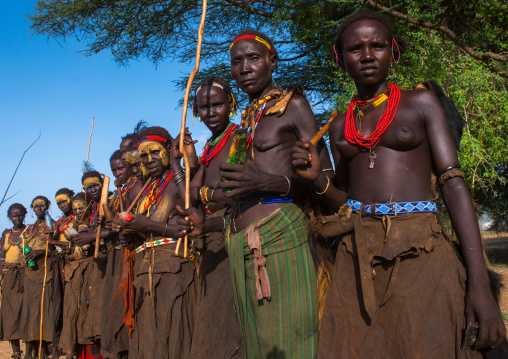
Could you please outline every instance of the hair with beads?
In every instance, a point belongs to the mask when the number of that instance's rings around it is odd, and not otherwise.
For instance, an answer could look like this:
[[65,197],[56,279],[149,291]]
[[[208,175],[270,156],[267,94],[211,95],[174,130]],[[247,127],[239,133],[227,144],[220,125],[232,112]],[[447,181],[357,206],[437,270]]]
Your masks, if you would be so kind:
[[[217,77],[209,77],[202,80],[196,87],[196,91],[199,89],[201,90],[212,85],[214,83],[218,84],[222,87],[222,91],[226,93],[229,102],[230,112],[237,112],[238,106],[236,100],[231,87],[226,81],[221,78]],[[193,116],[198,116],[197,92],[195,91],[192,107]]]

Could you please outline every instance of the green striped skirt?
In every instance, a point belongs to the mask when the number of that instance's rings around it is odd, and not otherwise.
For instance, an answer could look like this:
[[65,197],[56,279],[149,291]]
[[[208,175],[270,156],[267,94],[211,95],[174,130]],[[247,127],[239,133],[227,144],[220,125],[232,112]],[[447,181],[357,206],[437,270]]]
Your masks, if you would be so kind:
[[[316,271],[308,243],[308,220],[299,207],[293,204],[286,204],[275,214],[258,227],[261,241],[261,251],[266,260],[266,266],[271,294],[270,299],[264,298],[258,301],[257,294],[254,251],[249,248],[247,234],[248,228],[235,234],[230,234],[226,244],[230,259],[230,266],[234,289],[236,309],[242,329],[247,359],[286,358],[300,358],[309,359],[316,358],[318,334],[318,309]],[[259,223],[263,218],[252,223]]]

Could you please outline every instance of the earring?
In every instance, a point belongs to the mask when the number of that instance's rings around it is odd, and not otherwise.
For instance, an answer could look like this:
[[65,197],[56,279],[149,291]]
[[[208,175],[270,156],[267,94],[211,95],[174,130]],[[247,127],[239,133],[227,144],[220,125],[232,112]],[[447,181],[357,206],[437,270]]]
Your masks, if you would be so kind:
[[347,82],[347,73],[345,69],[343,67],[342,70],[343,74],[342,75],[343,79],[343,83],[346,84]]
[[229,115],[229,117],[233,117],[233,112],[230,112]]
[[198,117],[199,121],[202,122],[202,121],[201,117]]
[[337,68],[339,65],[338,59],[338,55],[336,50],[335,43],[333,46],[333,50],[335,57],[335,67]]

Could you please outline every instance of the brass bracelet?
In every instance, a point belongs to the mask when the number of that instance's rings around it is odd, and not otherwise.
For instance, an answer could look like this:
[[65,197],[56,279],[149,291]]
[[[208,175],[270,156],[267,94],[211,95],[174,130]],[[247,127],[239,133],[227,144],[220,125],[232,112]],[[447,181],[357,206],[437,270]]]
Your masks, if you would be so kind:
[[327,178],[327,184],[325,189],[323,190],[325,191],[319,192],[316,190],[315,189],[316,194],[321,195],[325,193],[328,189],[331,181],[330,181],[329,177],[325,177]]

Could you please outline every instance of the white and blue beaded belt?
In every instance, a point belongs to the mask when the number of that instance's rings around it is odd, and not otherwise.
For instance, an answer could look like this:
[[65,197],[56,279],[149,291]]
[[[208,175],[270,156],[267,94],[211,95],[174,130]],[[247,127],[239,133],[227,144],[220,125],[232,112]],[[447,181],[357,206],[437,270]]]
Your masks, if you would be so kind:
[[[366,204],[364,208],[365,214],[372,215],[372,208],[374,208],[374,215],[394,215],[412,213],[424,213],[426,212],[437,213],[437,207],[435,202],[431,201],[416,201],[412,202],[396,202],[386,203]],[[352,199],[348,199],[346,203],[348,205],[355,211],[360,211],[362,204],[362,202]]]

